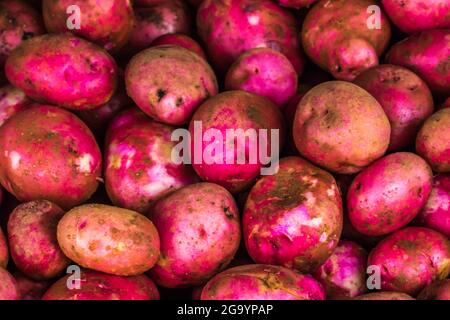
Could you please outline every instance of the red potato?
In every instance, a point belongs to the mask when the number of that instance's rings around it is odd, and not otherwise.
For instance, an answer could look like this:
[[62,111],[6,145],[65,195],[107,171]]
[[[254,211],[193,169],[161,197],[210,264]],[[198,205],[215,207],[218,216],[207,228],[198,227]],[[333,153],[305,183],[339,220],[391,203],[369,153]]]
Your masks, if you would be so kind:
[[206,47],[208,55],[217,71],[224,74],[234,61],[247,50],[264,47],[276,50],[284,54],[290,61],[300,76],[304,67],[304,63],[297,34],[298,30],[297,21],[292,13],[276,5],[272,0],[204,0],[198,10],[197,15],[197,23],[198,33]]
[[0,267],[0,301],[3,300],[19,300],[20,298],[20,294],[16,281],[12,275],[6,270],[4,268]]
[[126,276],[139,275],[153,267],[159,255],[160,245],[158,233],[153,223],[144,216],[134,211],[100,204],[87,204],[75,208],[66,213],[58,224],[57,231],[58,242],[65,255],[83,267],[115,275]]
[[331,81],[320,84],[307,92],[297,107],[294,123],[293,134],[295,143],[299,152],[311,161],[334,172],[344,174],[350,174],[358,172],[371,163],[384,155],[388,147],[391,131],[389,121],[380,104],[368,92],[353,84],[341,81]]
[[154,280],[161,286],[170,288],[200,285],[225,268],[233,258],[239,246],[241,236],[240,231],[239,213],[235,202],[230,193],[220,186],[209,183],[198,183],[183,188],[158,201],[150,211],[149,217],[154,223],[161,237],[161,255],[156,265],[150,272]]
[[448,138],[450,135],[450,108],[447,108],[440,110],[427,119],[418,134],[416,140],[416,152],[428,161],[435,172],[443,173],[450,172],[450,139]]
[[206,284],[201,294],[201,300],[325,300],[325,292],[322,286],[312,277],[308,275],[303,275],[289,269],[283,267],[259,264],[240,266],[229,269],[217,275]]
[[450,62],[448,58],[450,54],[450,47],[449,43],[450,29],[436,29],[415,34],[392,46],[386,57],[386,61],[391,64],[403,66],[413,71],[427,83],[432,92],[439,96],[447,96],[450,91]]
[[441,28],[450,28],[450,4],[448,0],[410,0],[406,1],[400,0],[382,0],[383,8],[396,26],[404,32],[411,34],[414,33],[427,30]]
[[29,201],[41,199],[46,199],[65,209],[70,208],[86,201],[96,191],[101,171],[101,156],[99,148],[92,134],[83,122],[71,113],[56,107],[45,105],[35,105],[17,114],[0,127],[0,182],[8,191],[21,201]]
[[444,279],[446,280],[437,281],[432,284],[428,286],[419,294],[418,299],[421,300],[450,300],[450,279]]
[[45,200],[38,200],[19,205],[9,216],[7,234],[12,259],[19,270],[29,277],[38,280],[52,278],[61,274],[69,264],[70,260],[66,257],[59,247],[56,237],[56,228],[59,221],[65,213],[57,205]]
[[19,272],[15,272],[13,275],[16,281],[17,286],[21,300],[41,300],[43,295],[51,284],[49,281],[31,279],[25,276]]
[[376,16],[369,8],[377,5],[377,1],[373,0],[321,0],[308,12],[303,24],[301,36],[304,49],[306,53],[317,65],[333,74],[336,79],[351,81],[363,71],[378,64],[381,55],[387,47],[391,36],[391,31],[389,22],[384,13],[380,12],[380,25],[373,28],[371,24]]
[[23,91],[10,85],[6,85],[0,89],[0,128],[3,124],[3,123],[15,114],[25,109],[32,101],[27,97]]
[[[42,0],[44,21],[47,29],[50,33],[58,33],[69,32],[93,42],[105,48],[106,50],[114,52],[125,45],[133,29],[134,21],[133,9],[130,0],[106,0],[96,1],[74,0]],[[73,15],[75,11],[68,11],[71,6],[78,6],[80,14],[80,25],[78,29],[73,23]]]
[[389,65],[381,65],[367,70],[358,76],[354,81],[354,83],[366,90],[380,103],[389,119],[391,126],[391,136],[390,140],[389,151],[395,151],[403,149],[411,145],[424,121],[433,113],[433,97],[425,82],[412,72],[405,68],[399,66]]
[[144,275],[128,277],[124,277],[106,274],[89,270],[82,270],[80,280],[80,288],[68,289],[67,283],[73,275],[68,275],[62,278],[52,285],[43,296],[42,300],[159,300],[160,296],[157,288],[151,279]]
[[365,169],[354,179],[347,195],[347,204],[350,221],[357,231],[370,236],[379,236],[388,234],[407,225],[415,218],[426,203],[431,191],[433,175],[431,169],[423,159],[413,153],[399,152],[387,156],[377,161]]
[[426,286],[436,280],[446,279],[450,272],[450,240],[443,235],[433,230],[420,227],[410,227],[395,232],[381,241],[371,252],[368,259],[368,265],[379,267],[381,279],[381,289],[387,291],[394,291],[406,293],[412,295],[416,295]]
[[433,178],[433,184],[431,192],[426,204],[417,218],[417,221],[419,225],[433,229],[442,233],[450,238],[450,174],[439,174]]
[[171,140],[171,136],[175,128],[153,121],[140,111],[133,109],[122,113],[114,119],[109,128],[105,148],[105,184],[109,197],[115,205],[143,213],[147,212],[154,201],[184,186],[194,183],[199,180],[191,166],[180,164],[176,164],[172,161],[171,152],[176,143]]
[[294,68],[288,59],[283,54],[269,48],[258,48],[247,51],[238,58],[232,65],[228,71],[225,81],[225,88],[228,90],[242,90],[256,94],[268,98],[282,108],[295,95],[297,88],[297,74]]
[[353,299],[354,300],[415,300],[414,298],[404,293],[398,292],[373,292],[375,293],[370,293],[359,296]]
[[167,34],[158,38],[150,44],[153,46],[166,45],[177,45],[189,50],[197,54],[203,58],[207,59],[206,55],[202,47],[193,39],[186,35],[182,34]]
[[3,67],[11,52],[24,41],[32,37],[45,33],[45,29],[43,25],[42,19],[37,11],[25,1],[13,0],[0,1],[0,30],[2,30],[0,37],[0,66]]
[[337,246],[342,229],[343,216],[342,209],[342,201],[335,181],[332,175],[297,157],[289,157],[280,160],[278,174],[261,177],[251,190],[246,202],[243,217],[243,235],[248,253],[256,263],[275,265],[280,265],[306,273],[310,273],[326,261]]
[[366,278],[367,252],[356,243],[349,241],[340,241],[336,249],[326,262],[317,269],[314,274],[315,278],[323,285],[326,290],[327,295],[327,299],[346,299],[355,297],[361,295],[367,291],[366,282]]
[[143,51],[133,57],[126,69],[125,76],[127,93],[133,99],[137,106],[150,116],[161,122],[174,125],[181,125],[187,123],[198,106],[210,97],[218,94],[218,85],[214,72],[204,59],[187,49],[177,46],[170,45],[154,47]]
[[291,8],[299,9],[304,7],[308,7],[318,1],[319,0],[278,0],[279,5]]
[[135,24],[125,51],[130,54],[134,54],[149,47],[155,39],[163,35],[177,33],[186,34],[190,34],[191,26],[191,18],[188,9],[183,1],[179,0],[166,0],[162,1],[148,0],[134,2],[134,10],[136,18]]
[[[281,151],[284,140],[284,122],[278,107],[266,98],[242,91],[226,91],[208,100],[198,108],[191,120],[189,129],[192,141],[191,155],[194,154],[193,167],[202,180],[219,184],[231,192],[236,193],[242,192],[252,185],[261,172],[262,164],[261,153],[265,152],[270,158],[278,155],[271,153],[272,147],[279,146]],[[256,133],[254,139],[247,139],[240,145],[244,144],[244,148],[239,148],[236,143],[229,142],[235,135],[227,135],[227,130],[240,130]],[[215,149],[211,151],[211,137],[207,138],[207,133],[213,132],[219,132],[223,140],[215,144]],[[196,139],[196,127],[201,124],[202,133]],[[196,153],[205,158],[200,161],[195,161]],[[238,157],[242,158],[243,153],[247,161],[239,162]],[[261,134],[261,130],[267,130],[267,135]],[[201,138],[201,144],[195,140]],[[265,145],[268,150],[262,150]],[[197,144],[201,146],[197,151]],[[278,139],[274,134],[278,133]],[[208,160],[209,155],[213,158]]]
[[5,236],[1,228],[0,229],[0,268],[6,268],[8,264],[9,259],[9,255],[8,244]]
[[113,58],[104,50],[98,46],[87,41],[69,34],[47,34],[42,36],[34,37],[24,42],[12,52],[7,61],[5,67],[6,76],[13,85],[24,91],[26,95],[35,100],[61,106],[73,110],[80,110],[93,109],[106,103],[112,96],[117,86],[117,67]]

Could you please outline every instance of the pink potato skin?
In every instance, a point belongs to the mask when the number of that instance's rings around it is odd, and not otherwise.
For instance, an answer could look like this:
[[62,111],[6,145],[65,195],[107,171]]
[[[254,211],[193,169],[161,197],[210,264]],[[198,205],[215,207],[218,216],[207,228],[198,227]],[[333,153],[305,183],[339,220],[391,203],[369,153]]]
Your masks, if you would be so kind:
[[295,95],[297,88],[297,74],[294,68],[288,59],[283,54],[269,48],[257,48],[245,52],[234,62],[228,71],[225,81],[225,88],[228,90],[242,90],[256,94],[268,98],[282,108]]
[[307,92],[298,105],[294,122],[293,135],[295,143],[300,154],[317,164],[336,173],[349,174],[358,172],[377,159],[384,155],[388,147],[391,131],[389,121],[380,104],[368,92],[353,84],[341,81],[331,81],[320,84]]
[[20,272],[15,272],[13,275],[16,281],[17,286],[20,294],[21,300],[41,300],[43,295],[51,284],[49,281],[43,280],[37,280],[31,279],[27,277]]
[[[51,33],[60,33],[69,32],[93,42],[103,47],[109,51],[115,52],[126,44],[133,28],[134,24],[134,17],[132,5],[130,0],[106,0],[96,1],[74,0],[43,0],[43,14],[44,20],[47,30]],[[67,8],[73,5],[79,6],[82,17],[80,29],[68,29],[68,19],[71,15],[67,14]]]
[[442,173],[446,173],[450,172],[450,139],[447,138],[450,136],[450,108],[445,108],[440,110],[427,119],[416,137],[416,152],[428,161],[435,172]]
[[428,286],[419,294],[418,299],[421,300],[446,300],[446,301],[450,300],[450,279],[444,279],[446,280],[437,281]]
[[351,81],[363,71],[378,64],[379,57],[387,47],[391,36],[391,31],[389,22],[384,13],[381,12],[380,28],[369,29],[368,24],[373,13],[368,11],[369,6],[378,5],[376,0],[321,0],[308,12],[303,24],[301,36],[304,49],[306,53],[317,65],[333,74],[336,79]]
[[450,46],[448,45],[450,34],[450,29],[436,29],[415,34],[392,46],[386,57],[387,63],[403,66],[413,71],[427,83],[432,92],[439,96],[447,96],[450,91],[450,62],[448,58],[450,54]]
[[48,34],[32,38],[24,42],[11,54],[6,62],[5,69],[6,75],[11,84],[23,90],[27,96],[37,101],[53,104],[73,110],[80,110],[93,109],[106,103],[112,96],[117,86],[117,67],[113,58],[104,50],[100,47],[87,41],[68,34]]
[[298,157],[288,157],[280,160],[278,174],[261,177],[251,190],[246,202],[243,215],[243,235],[248,253],[256,263],[279,265],[297,270],[303,273],[310,273],[317,269],[332,253],[338,244],[342,229],[343,217],[342,202],[337,185],[332,175],[318,168]]
[[349,299],[363,294],[367,291],[366,282],[366,278],[367,252],[357,244],[352,241],[340,241],[336,249],[326,262],[315,271],[314,276],[325,287],[327,294],[327,299]]
[[411,34],[426,30],[450,27],[450,2],[447,0],[410,0],[406,1],[400,0],[382,0],[383,8],[396,26],[404,32]]
[[381,274],[381,289],[387,291],[394,291],[406,293],[414,296],[418,293],[426,286],[436,280],[446,279],[450,272],[450,240],[443,235],[433,230],[420,227],[409,227],[395,232],[384,239],[369,253],[368,266],[379,266]]
[[23,202],[41,199],[46,199],[56,204],[64,209],[68,209],[85,201],[96,191],[101,173],[101,154],[98,146],[92,134],[83,122],[71,113],[56,107],[45,105],[32,105],[31,107],[17,114],[3,125],[0,129],[0,182],[6,189],[18,199]]
[[278,0],[279,5],[291,8],[299,9],[304,7],[308,7],[318,1],[319,0]]
[[108,131],[105,149],[105,184],[109,197],[115,205],[142,213],[146,213],[154,201],[186,185],[194,183],[199,180],[191,166],[173,163],[171,153],[177,142],[171,141],[171,135],[175,128],[154,121],[141,112],[135,109],[131,109],[120,114],[112,122]]
[[20,299],[20,295],[19,290],[17,286],[16,280],[14,278],[8,271],[1,267],[0,268],[0,301],[3,300],[18,300]]
[[[278,107],[266,98],[242,91],[226,91],[210,99],[200,106],[192,118],[189,127],[191,137],[195,136],[195,124],[201,124],[203,135],[202,143],[197,142],[201,147],[201,155],[206,154],[205,150],[210,144],[205,137],[205,132],[212,128],[220,131],[224,141],[219,147],[225,151],[221,154],[210,153],[214,161],[210,164],[203,159],[200,164],[196,163],[195,158],[196,149],[194,137],[192,141],[191,156],[194,169],[202,180],[219,184],[234,194],[245,190],[252,185],[255,179],[259,176],[262,166],[258,151],[256,162],[249,161],[257,148],[245,142],[245,158],[250,159],[243,164],[239,164],[237,160],[237,147],[226,143],[226,129],[243,130],[254,129],[258,132],[262,129],[267,129],[267,150],[266,154],[271,155],[270,151],[272,146],[272,130],[278,130],[279,138],[278,145],[282,148],[285,134],[284,127],[284,121]],[[226,163],[226,154],[231,154],[230,159],[234,159],[233,164]],[[257,146],[261,145],[263,140],[257,137]]]
[[240,266],[229,269],[217,275],[206,284],[201,294],[201,300],[325,300],[325,291],[319,282],[309,275],[303,275],[292,270],[283,267],[257,264]]
[[24,1],[14,0],[6,0],[0,2],[0,30],[2,30],[0,37],[0,66],[3,67],[8,57],[14,49],[24,41],[32,37],[45,33],[45,29],[43,25],[42,19],[38,12],[31,6]]
[[254,48],[267,47],[281,52],[288,58],[299,75],[303,72],[304,62],[299,43],[297,22],[293,14],[277,5],[273,1],[265,0],[204,0],[197,11],[197,22],[198,32],[204,43],[213,66],[223,75],[234,61],[244,52]]
[[415,300],[414,298],[404,293],[398,292],[372,292],[374,293],[369,293],[362,295],[358,296],[352,300]]
[[32,101],[27,97],[23,91],[10,85],[6,85],[0,89],[0,128],[3,124],[3,123],[15,114],[25,109]]
[[218,94],[218,85],[214,72],[204,59],[187,49],[173,45],[155,47],[145,50],[134,56],[126,68],[125,77],[127,93],[134,101],[138,107],[148,115],[163,123],[174,125],[180,125],[188,123],[190,118],[198,106],[210,97]]
[[205,53],[202,47],[193,39],[186,35],[182,34],[167,34],[158,38],[152,42],[151,46],[168,45],[177,45],[189,50],[197,54],[206,60],[207,58]]
[[141,274],[153,267],[159,255],[160,249],[160,243],[158,233],[153,223],[144,216],[134,211],[100,204],[87,204],[75,208],[66,213],[57,225],[57,237],[59,245],[67,257],[83,267],[111,274],[122,276],[131,276]]
[[106,274],[99,272],[88,270],[82,270],[81,274],[80,289],[68,289],[66,284],[70,275],[65,276],[52,285],[43,296],[42,300],[159,300],[160,296],[157,288],[151,279],[144,275],[140,275],[129,277],[124,277]]
[[358,76],[354,81],[354,83],[366,90],[380,103],[389,119],[391,126],[391,139],[388,151],[397,151],[408,147],[415,138],[422,124],[433,112],[433,98],[430,91],[425,82],[412,72],[405,68],[399,66],[389,65],[381,65],[369,69]]
[[9,253],[7,241],[5,235],[0,227],[0,268],[6,268],[7,265],[9,260]]
[[417,218],[417,223],[422,226],[430,228],[440,232],[450,238],[450,174],[438,174],[433,179],[433,184],[431,192],[426,204]]
[[56,205],[46,200],[38,200],[19,205],[11,214],[8,221],[8,240],[12,259],[19,270],[29,277],[37,280],[50,279],[62,273],[71,261],[65,256],[59,247],[56,237],[56,228],[59,221],[64,214],[64,211]]
[[198,183],[180,189],[157,202],[149,213],[149,217],[154,223],[159,232],[161,239],[161,254],[157,263],[150,273],[153,279],[161,286],[170,288],[200,285],[225,268],[233,258],[239,246],[241,237],[240,230],[239,213],[235,202],[231,194],[223,188],[217,185],[209,183]]
[[190,35],[191,25],[191,18],[188,9],[183,1],[179,0],[172,0],[156,1],[148,0],[146,1],[136,1],[134,5],[135,17],[135,24],[130,36],[126,49],[124,50],[130,54],[134,54],[149,47],[153,41],[163,35],[178,33]]
[[350,221],[357,231],[370,236],[379,236],[388,234],[407,225],[416,217],[427,201],[431,191],[433,175],[431,169],[423,159],[413,153],[399,152],[383,157],[362,171],[353,181],[347,195],[347,204]]

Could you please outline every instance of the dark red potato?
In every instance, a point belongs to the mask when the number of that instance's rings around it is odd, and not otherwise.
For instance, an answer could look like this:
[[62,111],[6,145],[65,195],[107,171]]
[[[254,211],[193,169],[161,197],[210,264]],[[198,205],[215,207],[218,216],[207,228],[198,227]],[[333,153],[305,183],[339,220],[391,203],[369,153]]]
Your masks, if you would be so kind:
[[46,199],[65,209],[71,208],[86,201],[95,191],[98,185],[102,166],[100,150],[92,134],[83,122],[71,113],[57,107],[45,105],[32,105],[31,107],[17,114],[0,127],[0,182],[6,189],[18,199],[23,202],[41,199]]
[[19,270],[29,277],[38,280],[54,278],[62,273],[71,262],[64,254],[59,247],[56,237],[56,228],[59,221],[65,213],[57,205],[45,200],[38,200],[19,205],[11,214],[8,221],[8,240],[12,259]]
[[370,236],[379,236],[388,234],[405,226],[411,222],[423,208],[430,194],[433,178],[431,169],[423,159],[412,153],[401,152],[392,154],[380,159],[365,169],[354,179],[347,195],[347,204],[350,221],[357,231]]

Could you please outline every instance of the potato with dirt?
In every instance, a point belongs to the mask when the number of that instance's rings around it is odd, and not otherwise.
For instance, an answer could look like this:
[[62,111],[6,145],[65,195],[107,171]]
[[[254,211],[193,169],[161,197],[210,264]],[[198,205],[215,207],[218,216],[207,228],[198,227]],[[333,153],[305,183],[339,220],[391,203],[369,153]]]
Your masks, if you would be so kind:
[[15,114],[23,110],[30,104],[31,104],[31,100],[27,97],[23,91],[10,85],[6,85],[0,89],[0,126],[2,126],[4,122],[10,118]]
[[425,82],[415,74],[409,70],[403,67],[391,65],[380,65],[369,69],[360,74],[354,81],[355,84],[366,90],[379,102],[389,119],[391,126],[391,134],[390,143],[388,151],[395,151],[402,150],[412,145],[417,133],[425,120],[433,113],[434,106],[432,94]]
[[207,283],[203,289],[201,295],[201,300],[325,300],[325,291],[319,282],[309,275],[303,275],[287,268],[276,266],[255,264],[235,267],[218,274]]
[[83,122],[70,112],[53,106],[35,104],[11,118],[0,128],[0,182],[6,189],[18,199],[23,202],[41,199],[46,199],[66,210],[87,201],[97,188],[100,179],[102,163],[100,150],[92,134]]
[[245,52],[233,63],[226,74],[225,83],[226,90],[242,90],[268,98],[281,108],[290,101],[296,93],[297,89],[297,74],[294,68],[288,59],[281,53],[272,49],[266,48],[257,48]]
[[269,172],[275,168],[273,159],[279,156],[276,148],[282,149],[285,135],[284,120],[278,107],[266,98],[242,91],[226,91],[208,100],[198,108],[191,120],[189,127],[189,131],[192,138],[190,156],[194,169],[202,180],[221,185],[234,194],[244,191],[250,187],[262,172],[263,166],[271,164],[271,168],[267,168]]
[[[391,35],[391,30],[389,22],[386,16],[380,9],[375,0],[321,0],[309,10],[304,20],[301,35],[304,50],[313,62],[329,72],[337,79],[351,81],[362,72],[371,67],[378,65],[380,57],[388,46]],[[378,16],[380,20],[378,25],[376,20]]]
[[37,101],[57,105],[72,110],[81,110],[94,109],[108,102],[117,87],[117,67],[113,58],[102,48],[85,40],[69,34],[47,34],[38,37],[34,37],[24,42],[12,52],[6,62],[5,71],[8,80],[15,86],[24,91],[27,96]]
[[318,85],[307,92],[298,105],[295,117],[293,131],[294,140],[298,150],[303,156],[318,165],[336,173],[349,174],[358,172],[371,163],[384,155],[389,145],[391,130],[388,118],[377,100],[363,89],[351,83],[340,81],[330,81]]
[[428,286],[419,294],[418,299],[421,300],[446,300],[446,301],[450,300],[450,279],[444,279],[446,280],[437,281]]
[[152,268],[159,257],[160,247],[159,235],[153,223],[144,216],[134,211],[101,204],[87,204],[74,208],[66,213],[59,222],[57,228],[57,237],[59,245],[66,256],[81,266],[110,274],[122,276],[130,276],[142,274]]
[[12,259],[19,270],[27,276],[33,279],[42,280],[54,278],[64,272],[70,261],[64,254],[59,247],[56,237],[56,232],[57,224],[64,214],[64,211],[56,205],[46,200],[38,200],[21,204],[15,208],[9,217],[7,230],[10,249]]
[[109,126],[105,147],[105,165],[104,174],[106,190],[112,202],[117,206],[133,210],[145,214],[150,208],[154,201],[182,187],[199,181],[192,167],[184,164],[176,164],[172,161],[171,154],[176,143],[171,140],[171,135],[176,128],[153,121],[138,109],[130,109],[118,115]]
[[402,0],[382,0],[383,8],[396,26],[404,32],[411,34],[427,30],[450,27],[450,3],[446,0],[410,0],[406,1]]
[[381,281],[381,290],[388,291],[393,291],[405,293],[413,296],[417,294],[426,286],[437,280],[442,280],[448,277],[450,270],[450,240],[442,234],[430,229],[419,227],[408,227],[395,232],[384,239],[369,253],[368,265],[378,267],[380,271]]
[[438,174],[433,179],[433,184],[431,192],[427,202],[418,216],[416,220],[418,225],[430,228],[440,232],[450,238],[450,174]]
[[314,277],[324,286],[327,295],[327,299],[339,300],[352,298],[363,294],[367,291],[366,280],[366,269],[368,252],[355,242],[341,240],[338,245],[330,257],[313,273]]
[[379,236],[388,234],[409,224],[419,213],[426,203],[431,191],[433,176],[432,170],[424,160],[415,154],[406,152],[399,152],[384,157],[363,170],[353,181],[347,195],[347,204],[350,221],[357,231],[370,236]]
[[200,285],[225,268],[233,258],[239,246],[241,236],[239,214],[236,204],[231,194],[226,190],[218,185],[209,183],[198,183],[180,189],[155,203],[148,216],[153,222],[158,230],[161,240],[161,254],[155,266],[149,273],[158,285],[170,288]]
[[450,172],[450,139],[448,138],[450,135],[450,108],[445,108],[438,111],[426,120],[419,132],[416,138],[416,152],[428,161],[428,162],[435,172],[442,173],[446,173]]
[[3,300],[20,300],[20,294],[16,281],[12,275],[5,269],[2,267],[0,267],[0,301]]
[[398,65],[408,68],[414,72],[425,81],[433,93],[438,97],[447,97],[450,90],[450,48],[449,41],[450,33],[450,29],[440,29],[425,31],[415,34],[393,45],[387,54],[386,59],[387,63]]
[[214,67],[220,74],[224,74],[235,60],[246,51],[256,48],[269,48],[280,52],[288,58],[299,75],[303,72],[305,62],[301,52],[298,36],[299,29],[297,21],[292,13],[269,0],[204,0],[197,11],[197,26],[199,35],[206,47],[208,55]]
[[[133,9],[130,0],[102,0],[101,2],[80,0],[43,0],[42,4],[43,8],[43,15],[46,28],[51,33],[58,33],[71,32],[78,36],[95,43],[112,52],[116,52],[126,44],[134,26],[134,18]],[[79,19],[79,27],[77,24],[77,19]],[[73,6],[77,6],[76,10]]]
[[144,50],[132,58],[125,71],[125,77],[127,93],[134,101],[138,107],[151,117],[160,122],[173,125],[182,125],[188,123],[192,115],[199,106],[209,98],[215,96],[218,92],[218,86],[216,76],[206,60],[187,49],[173,45],[154,47]]
[[246,201],[243,216],[243,236],[248,253],[256,263],[276,265],[292,268],[304,273],[311,273],[326,261],[336,248],[341,234],[343,221],[342,202],[337,185],[332,175],[321,169],[298,157],[288,157],[280,160],[278,173],[260,178],[250,192]]
[[159,300],[160,296],[157,288],[152,280],[144,275],[140,275],[128,277],[124,277],[106,274],[90,270],[82,270],[80,276],[80,287],[72,289],[68,288],[67,284],[71,276],[70,274],[62,278],[52,285],[45,293],[42,300]]
[[0,2],[0,30],[2,30],[0,37],[0,66],[3,67],[7,59],[13,50],[23,42],[28,39],[45,33],[45,29],[40,14],[31,6],[26,1],[16,0],[5,0]]

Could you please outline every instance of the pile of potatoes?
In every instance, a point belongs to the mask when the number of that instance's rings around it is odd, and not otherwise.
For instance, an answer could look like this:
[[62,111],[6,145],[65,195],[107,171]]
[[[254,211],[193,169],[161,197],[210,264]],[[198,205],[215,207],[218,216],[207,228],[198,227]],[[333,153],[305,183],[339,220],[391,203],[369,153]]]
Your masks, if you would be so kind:
[[[450,2],[446,0],[200,0],[108,0],[96,1],[70,0],[1,0],[0,11],[0,300],[155,300],[176,297],[207,300],[323,300],[327,299],[386,300],[450,300]],[[254,150],[247,145],[241,150],[227,140],[215,140],[214,161],[176,162],[173,156],[178,144],[172,136],[179,130],[190,133],[189,154],[211,150],[203,133],[209,129],[224,135],[230,130],[269,132],[269,136],[256,135],[259,152],[256,163],[227,161],[241,158],[252,159]],[[279,150],[275,173],[265,175],[261,152]],[[204,131],[197,137],[198,124]]]

